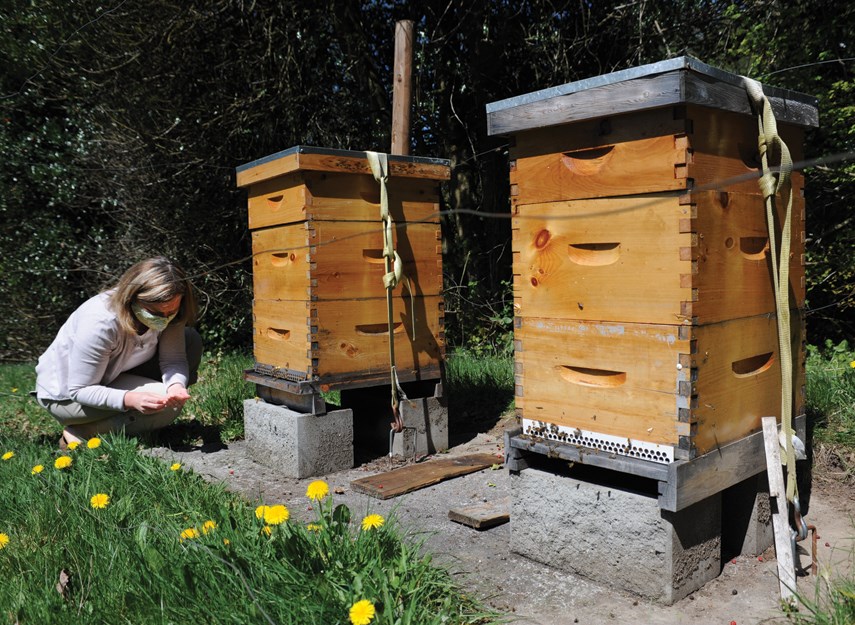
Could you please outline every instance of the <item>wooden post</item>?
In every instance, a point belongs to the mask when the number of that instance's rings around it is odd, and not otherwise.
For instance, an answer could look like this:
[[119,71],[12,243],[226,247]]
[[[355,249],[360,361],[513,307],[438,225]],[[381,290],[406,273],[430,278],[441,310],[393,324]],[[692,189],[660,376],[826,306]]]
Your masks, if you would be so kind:
[[413,28],[415,23],[411,20],[401,20],[396,23],[395,36],[393,99],[391,154],[404,155],[410,155],[410,128],[412,93]]
[[762,421],[769,486],[769,496],[773,503],[772,515],[781,599],[787,602],[793,601],[796,584],[794,555],[788,518],[788,511],[785,486],[780,456],[778,430],[775,417],[763,417]]

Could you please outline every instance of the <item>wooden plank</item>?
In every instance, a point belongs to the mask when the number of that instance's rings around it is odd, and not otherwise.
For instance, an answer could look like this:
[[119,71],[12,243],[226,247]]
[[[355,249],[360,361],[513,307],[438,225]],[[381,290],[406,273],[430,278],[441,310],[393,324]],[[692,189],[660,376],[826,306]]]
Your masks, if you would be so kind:
[[510,518],[510,497],[500,499],[449,510],[448,519],[479,530],[487,529],[508,522]]
[[510,176],[510,183],[517,186],[514,204],[528,204],[585,198],[608,197],[670,191],[683,191],[690,187],[687,178],[675,176],[675,165],[685,165],[687,158],[687,145],[676,142],[672,134],[573,150],[564,150],[516,159],[516,166]]
[[[669,194],[556,202],[520,206],[512,221],[514,290],[517,315],[597,321],[621,321],[643,323],[679,323],[687,320],[698,325],[774,312],[776,307],[769,267],[765,207],[760,196],[737,193],[704,192],[693,196],[694,205],[685,205],[681,199]],[[794,308],[804,305],[804,199],[795,197],[792,222],[793,252],[790,259],[790,283]]]
[[[340,172],[371,175],[371,170],[364,152],[360,152],[296,146],[277,155],[272,155],[237,168],[236,178],[238,187],[244,187],[300,170],[307,170],[325,172]],[[450,168],[446,160],[398,156],[389,159],[389,176],[435,180],[450,180]]]
[[[328,173],[308,171],[294,171],[250,185],[248,196],[248,217],[250,230],[299,222],[307,219],[322,220],[357,221],[375,223],[380,219],[380,185],[370,174]],[[408,222],[420,222],[439,223],[439,187],[437,181],[391,177],[387,185],[390,215],[395,223]]]
[[[691,62],[676,65],[668,61],[596,77],[490,104],[487,108],[488,135],[511,134],[526,130],[619,114],[632,113],[655,108],[689,103],[746,115],[753,113],[740,76],[709,67],[691,58]],[[807,95],[764,87],[776,117],[783,123],[791,123],[806,127],[818,125],[818,112],[815,99]]]
[[781,599],[788,602],[794,600],[796,585],[795,563],[788,516],[786,493],[779,449],[780,449],[776,417],[762,417],[763,436],[769,485],[769,494],[772,505],[772,516]]
[[[258,299],[309,299],[316,300],[385,298],[382,226],[379,222],[313,221],[257,230],[252,233],[254,297]],[[410,224],[403,221],[393,231],[394,246],[404,264],[404,275],[408,277],[415,295],[439,295],[442,290],[441,236],[439,224]]]
[[[639,441],[684,448],[689,439],[699,455],[760,430],[759,416],[778,410],[780,378],[776,319],[768,314],[701,326],[592,322],[523,317],[516,319],[515,338],[516,405],[526,419]],[[801,318],[798,311],[792,311],[794,353],[801,353]],[[794,388],[800,389],[804,379],[802,357],[794,362]],[[803,400],[797,397],[796,410]]]
[[435,484],[445,480],[482,470],[495,464],[496,456],[489,454],[473,454],[454,458],[445,458],[407,466],[384,473],[358,479],[351,482],[351,487],[354,491],[385,500]]
[[[262,300],[254,299],[253,307],[254,354],[257,362],[285,369],[308,370],[322,383],[328,376],[336,379],[348,374],[363,377],[389,372],[388,329],[386,302],[385,298],[321,301]],[[399,285],[394,298],[394,336],[398,372],[410,378],[419,377],[422,368],[430,369],[432,378],[444,351],[443,304],[440,296],[417,297],[410,299]],[[412,339],[414,325],[416,339]]]

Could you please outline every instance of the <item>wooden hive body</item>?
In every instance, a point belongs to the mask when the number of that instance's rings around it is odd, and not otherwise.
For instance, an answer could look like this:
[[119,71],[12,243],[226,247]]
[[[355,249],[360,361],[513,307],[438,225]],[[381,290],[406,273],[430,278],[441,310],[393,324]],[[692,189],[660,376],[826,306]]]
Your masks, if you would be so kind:
[[[310,382],[317,388],[341,388],[389,383],[389,340],[380,209],[380,185],[372,176],[365,153],[298,146],[243,166],[237,170],[237,185],[248,189],[248,217],[253,249],[253,324],[255,368],[259,373],[293,382]],[[402,283],[394,289],[393,326],[397,372],[401,382],[439,378],[444,349],[439,183],[450,175],[447,160],[392,156],[388,183],[389,209],[395,225],[393,239],[412,289],[412,296]]]
[[[780,414],[780,377],[775,298],[765,204],[758,185],[757,123],[740,77],[719,71],[686,56],[488,105],[490,133],[512,135],[510,154],[514,272],[516,406],[526,434],[659,462],[690,459],[760,430],[760,417]],[[789,291],[795,415],[804,412],[804,179],[794,172]],[[804,127],[816,125],[816,106],[809,97],[764,87],[778,118],[778,131],[798,161],[802,158]],[[785,203],[777,198],[778,219],[785,213]]]

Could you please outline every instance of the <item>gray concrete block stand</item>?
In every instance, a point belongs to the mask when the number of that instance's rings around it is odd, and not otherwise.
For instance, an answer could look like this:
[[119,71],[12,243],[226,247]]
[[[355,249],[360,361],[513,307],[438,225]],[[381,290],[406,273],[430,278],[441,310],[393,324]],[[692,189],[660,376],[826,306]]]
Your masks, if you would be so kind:
[[354,463],[353,440],[353,411],[348,409],[336,410],[317,415],[297,412],[284,406],[270,404],[261,400],[252,399],[244,401],[244,423],[247,448],[251,457],[262,465],[278,470],[287,477],[301,478],[329,473],[352,468]]
[[676,513],[660,510],[655,492],[639,492],[530,467],[511,475],[511,550],[541,563],[667,604],[671,604],[693,592],[719,575],[721,568],[721,495],[713,496]]

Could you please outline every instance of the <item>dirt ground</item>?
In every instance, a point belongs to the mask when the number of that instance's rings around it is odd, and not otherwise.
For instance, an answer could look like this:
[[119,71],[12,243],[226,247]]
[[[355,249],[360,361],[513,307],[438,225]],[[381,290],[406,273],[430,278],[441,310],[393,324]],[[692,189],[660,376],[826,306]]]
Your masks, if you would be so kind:
[[[740,557],[724,562],[720,575],[697,592],[671,606],[664,606],[537,563],[509,551],[510,524],[479,531],[448,520],[448,510],[470,504],[493,501],[509,495],[509,479],[506,469],[485,469],[383,502],[355,492],[349,487],[352,480],[400,466],[376,455],[359,459],[357,468],[323,476],[335,493],[335,503],[346,503],[358,517],[369,511],[387,515],[394,510],[404,528],[425,538],[427,547],[454,574],[462,586],[493,608],[508,614],[511,623],[522,625],[609,624],[655,625],[692,623],[737,625],[787,623],[778,606],[777,571],[773,548],[759,558]],[[311,513],[304,495],[309,479],[290,479],[249,459],[243,440],[225,446],[218,443],[205,444],[201,442],[176,449],[153,447],[150,452],[170,463],[178,460],[209,481],[219,482],[253,502],[286,503],[296,520],[309,521]],[[817,527],[819,576],[799,577],[798,591],[811,598],[824,575],[852,571],[855,531],[855,489],[831,477],[814,477],[806,522]],[[499,464],[503,455],[503,428],[509,424],[501,421],[486,431],[465,433],[457,438],[448,454],[495,453]],[[810,565],[809,542],[799,543],[803,565]]]

